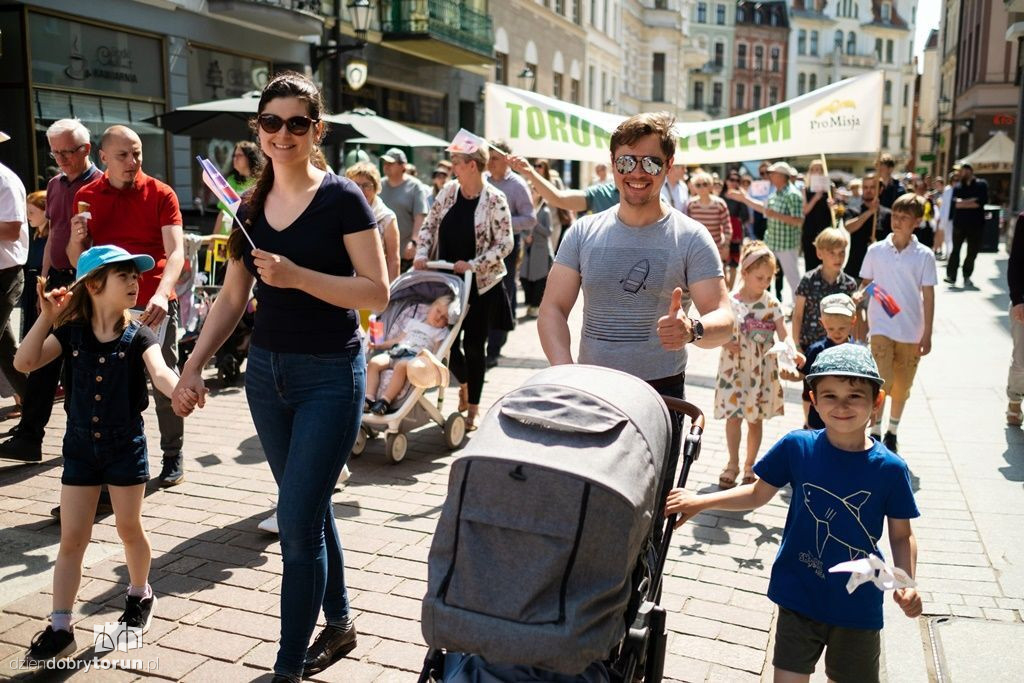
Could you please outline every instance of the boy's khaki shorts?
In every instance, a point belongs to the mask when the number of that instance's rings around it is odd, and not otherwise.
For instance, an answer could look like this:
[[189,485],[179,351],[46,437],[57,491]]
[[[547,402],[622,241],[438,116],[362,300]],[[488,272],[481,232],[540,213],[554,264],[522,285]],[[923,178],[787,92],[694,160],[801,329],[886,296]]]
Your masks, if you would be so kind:
[[879,683],[880,635],[879,630],[846,628],[820,622],[780,606],[776,628],[773,664],[777,668],[799,674],[812,674],[823,650],[825,651],[825,671],[829,679],[838,683]]
[[870,347],[881,377],[886,381],[882,389],[894,400],[905,401],[910,397],[910,391],[920,359],[918,344],[897,342],[887,337],[873,334],[870,339]]

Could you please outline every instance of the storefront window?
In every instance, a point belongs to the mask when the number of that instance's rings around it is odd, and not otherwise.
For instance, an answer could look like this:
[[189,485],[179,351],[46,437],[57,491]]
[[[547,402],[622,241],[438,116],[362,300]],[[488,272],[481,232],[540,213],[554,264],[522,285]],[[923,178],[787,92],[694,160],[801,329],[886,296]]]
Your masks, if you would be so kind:
[[239,97],[249,92],[262,90],[267,83],[270,70],[269,62],[217,51],[190,45],[188,65],[189,69],[189,94],[191,102],[201,102],[220,99]]
[[30,12],[28,19],[31,49],[32,113],[35,122],[36,168],[36,186],[41,187],[59,171],[50,156],[45,131],[54,121],[63,118],[78,118],[90,130],[94,162],[99,163],[98,144],[102,134],[110,125],[121,124],[133,129],[142,139],[145,173],[165,181],[169,180],[165,132],[144,120],[164,111],[163,42],[157,38]]
[[159,39],[71,21],[56,17],[31,13],[29,17],[30,44],[32,51],[32,82],[38,86],[50,86],[90,90],[160,100],[164,99],[162,45]]
[[93,147],[93,161],[99,164],[98,146],[100,137],[105,129],[114,124],[126,125],[140,136],[143,147],[143,169],[147,174],[167,182],[167,163],[164,131],[143,120],[162,112],[162,105],[124,100],[110,97],[76,94],[38,89],[33,90],[33,115],[37,124],[35,136],[38,153],[37,187],[44,187],[47,181],[60,171],[49,155],[49,145],[44,131],[55,121],[62,118],[79,118],[90,131],[90,136]]

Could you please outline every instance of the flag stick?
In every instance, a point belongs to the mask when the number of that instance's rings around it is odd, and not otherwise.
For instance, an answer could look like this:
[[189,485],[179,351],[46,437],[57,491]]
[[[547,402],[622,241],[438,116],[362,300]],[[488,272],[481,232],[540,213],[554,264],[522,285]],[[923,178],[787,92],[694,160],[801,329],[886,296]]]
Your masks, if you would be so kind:
[[831,189],[831,185],[826,158],[824,153],[820,153],[820,158],[823,168],[824,175],[828,181],[827,188],[827,199],[829,202],[829,209],[831,221],[831,227],[835,229],[836,223],[835,214],[831,203],[833,199]]

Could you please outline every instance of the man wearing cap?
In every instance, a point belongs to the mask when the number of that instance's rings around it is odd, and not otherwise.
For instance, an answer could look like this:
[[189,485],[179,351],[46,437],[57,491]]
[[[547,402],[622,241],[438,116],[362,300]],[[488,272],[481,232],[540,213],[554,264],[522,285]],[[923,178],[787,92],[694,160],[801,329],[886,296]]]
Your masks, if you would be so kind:
[[[46,133],[51,155],[62,172],[48,182],[46,193],[46,213],[50,226],[49,234],[43,256],[42,275],[47,281],[47,290],[69,285],[75,280],[75,270],[67,256],[67,247],[70,237],[70,220],[77,213],[74,198],[78,190],[102,175],[90,158],[91,147],[89,130],[77,119],[62,119],[51,124]],[[41,460],[41,446],[46,425],[51,415],[54,398],[63,365],[59,358],[53,362],[32,372],[28,377],[22,401],[22,417],[9,438],[0,443],[0,457],[37,462]]]
[[428,209],[425,187],[420,181],[406,173],[407,156],[403,150],[396,147],[388,150],[381,156],[385,178],[379,195],[386,206],[395,212],[399,226],[401,269],[404,273],[411,265],[415,250],[415,237],[419,232]]
[[[488,159],[485,180],[505,194],[512,217],[513,249],[505,258],[506,274],[502,283],[514,318],[516,309],[516,282],[518,271],[516,264],[519,257],[522,234],[532,230],[537,221],[529,187],[522,177],[511,172],[508,161],[511,149],[508,143],[502,139],[489,142],[492,151]],[[493,329],[489,332],[486,356],[486,363],[488,368],[496,366],[503,346],[507,339],[507,331]]]
[[[0,326],[0,368],[18,396],[25,396],[26,376],[15,369],[13,362],[16,346],[9,319],[12,312],[19,303],[24,284],[24,276],[22,268],[28,258],[28,226],[26,212],[26,191],[21,179],[10,169],[0,162]],[[0,143],[10,139],[6,133],[0,132]]]
[[989,198],[987,182],[974,176],[973,167],[968,163],[962,163],[960,181],[953,191],[952,223],[953,227],[953,245],[947,263],[945,282],[952,285],[956,284],[957,272],[960,267],[960,253],[963,243],[967,242],[967,251],[963,263],[963,285],[967,288],[974,287],[971,278],[973,273],[975,259],[980,250],[985,220],[984,208]]
[[794,296],[801,277],[798,258],[803,220],[803,195],[793,186],[792,181],[797,175],[796,170],[786,162],[780,161],[772,164],[767,169],[768,177],[775,191],[764,203],[754,199],[741,188],[730,189],[727,194],[731,198],[741,201],[754,210],[764,215],[767,223],[764,242],[773,251]]
[[[172,188],[142,171],[142,144],[138,135],[126,126],[114,125],[104,131],[100,143],[100,159],[106,166],[105,174],[78,190],[74,201],[83,210],[72,218],[68,257],[76,265],[80,255],[91,246],[111,244],[136,254],[149,254],[157,264],[151,275],[140,280],[138,306],[144,309],[139,320],[157,331],[167,320],[161,343],[164,359],[172,369],[177,363],[177,306],[175,286],[184,264],[182,217],[177,198]],[[159,479],[161,486],[173,486],[184,481],[182,450],[184,434],[184,419],[174,414],[170,399],[158,391],[153,391],[161,439],[163,466]]]

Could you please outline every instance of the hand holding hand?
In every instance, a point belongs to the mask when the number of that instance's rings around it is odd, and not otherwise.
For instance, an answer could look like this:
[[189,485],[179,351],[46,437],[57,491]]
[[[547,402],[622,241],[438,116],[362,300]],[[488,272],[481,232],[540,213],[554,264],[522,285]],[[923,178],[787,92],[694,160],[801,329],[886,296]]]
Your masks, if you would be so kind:
[[298,288],[300,281],[300,268],[284,256],[267,252],[256,248],[252,253],[257,272],[263,282],[269,285],[279,288]]
[[923,608],[921,598],[916,589],[911,587],[894,590],[893,597],[896,602],[908,617],[915,618],[921,615]]
[[203,408],[208,391],[200,374],[195,372],[184,371],[181,375],[172,395],[172,406],[175,414],[181,417],[186,417],[192,413],[196,407]]
[[156,292],[151,298],[140,318],[141,323],[155,329],[158,327],[167,315],[169,308],[169,302],[167,297]]
[[669,351],[675,351],[680,350],[688,343],[692,336],[692,323],[682,309],[682,290],[679,286],[673,292],[669,310],[666,315],[659,319],[657,325],[657,332],[663,348]]

